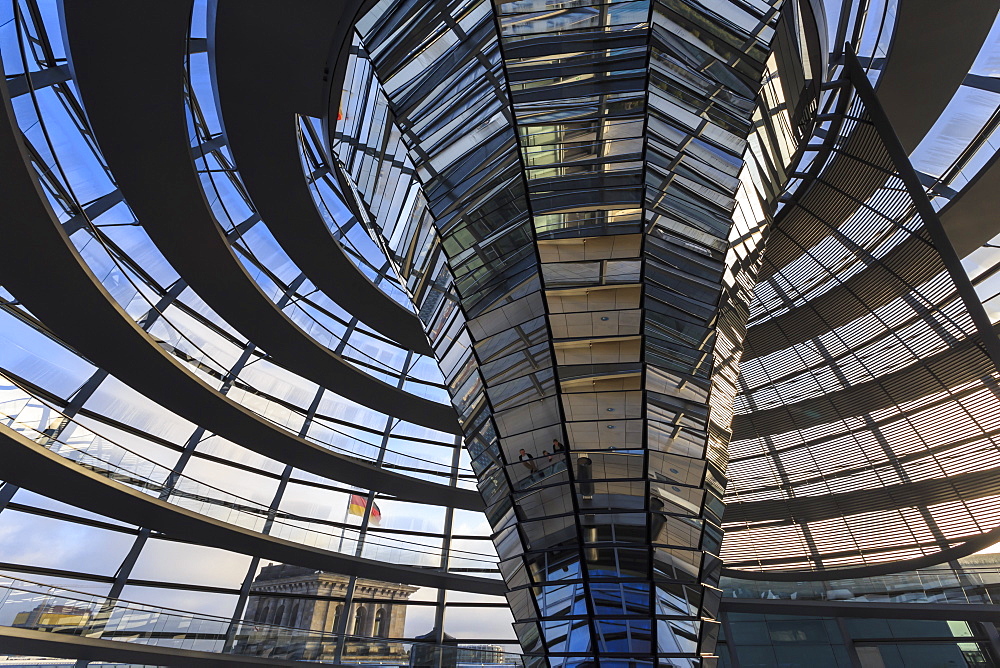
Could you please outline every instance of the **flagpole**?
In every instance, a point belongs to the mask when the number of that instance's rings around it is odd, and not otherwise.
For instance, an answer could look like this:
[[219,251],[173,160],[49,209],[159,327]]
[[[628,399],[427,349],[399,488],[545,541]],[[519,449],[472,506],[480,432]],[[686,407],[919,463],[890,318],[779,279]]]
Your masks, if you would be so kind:
[[340,552],[343,544],[345,531],[350,508],[351,496],[349,493],[348,495],[347,503],[345,507],[345,512],[342,524],[340,540],[338,545],[337,552]]

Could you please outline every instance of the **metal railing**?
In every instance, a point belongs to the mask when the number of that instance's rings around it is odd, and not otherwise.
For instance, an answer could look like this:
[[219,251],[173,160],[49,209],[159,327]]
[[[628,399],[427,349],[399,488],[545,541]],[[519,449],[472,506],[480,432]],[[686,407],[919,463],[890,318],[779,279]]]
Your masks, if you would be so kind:
[[[15,431],[53,452],[92,472],[179,507],[234,525],[279,538],[304,545],[391,563],[428,567],[440,567],[442,558],[440,544],[442,538],[417,536],[399,537],[370,528],[364,537],[358,527],[270,510],[266,505],[174,472],[171,468],[160,464],[100,435],[27,392],[0,374],[0,381],[11,383],[6,390],[0,388],[0,425]],[[488,554],[452,549],[447,554],[449,569],[496,570],[496,559]]]
[[941,567],[896,574],[864,578],[835,580],[816,582],[781,582],[746,580],[723,576],[720,586],[724,597],[742,599],[784,599],[800,601],[831,601],[869,603],[876,602],[887,603],[1000,604],[1000,568],[971,567],[959,570]]
[[122,600],[109,600],[103,596],[61,588],[0,574],[0,625],[75,636],[141,644],[167,648],[317,662],[332,662],[336,654],[340,663],[376,664],[386,666],[409,666],[412,655],[422,666],[427,661],[437,662],[443,655],[443,663],[524,666],[520,655],[447,643],[435,644],[385,638],[337,634],[320,629],[299,628],[246,620],[232,624],[230,619]]

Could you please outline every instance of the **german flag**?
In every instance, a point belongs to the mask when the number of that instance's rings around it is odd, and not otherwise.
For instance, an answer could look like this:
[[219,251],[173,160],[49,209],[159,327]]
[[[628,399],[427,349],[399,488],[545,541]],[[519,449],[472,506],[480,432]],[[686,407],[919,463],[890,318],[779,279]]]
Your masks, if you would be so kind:
[[[353,494],[350,497],[348,511],[351,515],[363,516],[368,502],[365,497]],[[373,501],[370,516],[370,522],[376,525],[380,525],[381,514],[377,505]]]

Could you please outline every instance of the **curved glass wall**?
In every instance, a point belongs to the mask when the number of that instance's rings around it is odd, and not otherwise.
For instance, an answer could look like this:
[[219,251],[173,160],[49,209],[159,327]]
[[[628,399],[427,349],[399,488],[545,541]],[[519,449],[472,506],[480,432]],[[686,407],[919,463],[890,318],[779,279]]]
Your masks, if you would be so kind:
[[[480,514],[410,502],[319,476],[245,449],[161,408],[61,344],[6,290],[3,317],[5,393],[21,394],[5,406],[22,431],[112,480],[233,525],[363,558],[402,564],[400,550],[413,548],[411,564],[481,577],[496,573],[495,554]],[[351,402],[284,370],[213,312],[166,263],[117,192],[89,135],[72,80],[42,85],[46,70],[67,70],[56,3],[19,2],[5,5],[0,50],[9,78],[32,72],[34,81],[13,99],[15,114],[35,152],[40,175],[72,241],[112,295],[161,346],[226,395],[284,429],[344,455],[365,459],[388,469],[452,486],[475,487],[467,458],[452,436],[399,420]],[[121,597],[229,618],[248,603],[245,588],[268,562],[217,548],[202,547],[63,504],[8,484],[2,486],[3,568],[114,598]],[[252,214],[219,131],[204,53],[204,3],[194,11],[188,101],[192,122],[193,160],[212,208],[238,256],[261,286],[306,331],[360,369],[421,396],[446,401],[436,363],[409,353],[374,333],[310,285]],[[438,627],[467,644],[512,643],[508,612],[503,598],[420,587],[400,604],[398,635],[411,639]],[[316,198],[330,211],[331,229],[353,247],[353,258],[398,300],[405,300],[383,259],[371,272],[378,254],[360,227],[353,229],[328,181]],[[380,522],[348,512],[352,494],[381,510]],[[342,589],[325,597],[367,606],[365,592]],[[307,163],[317,144],[303,118],[302,156]]]

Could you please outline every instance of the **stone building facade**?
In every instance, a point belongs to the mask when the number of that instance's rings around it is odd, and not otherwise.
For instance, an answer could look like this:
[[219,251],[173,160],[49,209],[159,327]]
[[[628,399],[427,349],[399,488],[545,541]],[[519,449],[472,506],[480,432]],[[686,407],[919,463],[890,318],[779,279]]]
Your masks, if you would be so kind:
[[[273,627],[290,627],[301,631],[302,640],[289,644],[285,637],[280,644],[297,656],[289,658],[332,659],[337,649],[337,632],[346,609],[343,604],[349,581],[349,576],[282,564],[274,564],[263,568],[252,584],[244,619],[249,630],[246,643],[251,654],[278,656],[266,649],[284,632]],[[362,658],[376,662],[385,659],[397,660],[406,651],[403,645],[375,640],[403,638],[406,613],[406,600],[419,588],[400,584],[357,578],[353,600],[347,615],[342,653],[356,660]]]

